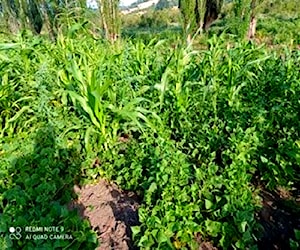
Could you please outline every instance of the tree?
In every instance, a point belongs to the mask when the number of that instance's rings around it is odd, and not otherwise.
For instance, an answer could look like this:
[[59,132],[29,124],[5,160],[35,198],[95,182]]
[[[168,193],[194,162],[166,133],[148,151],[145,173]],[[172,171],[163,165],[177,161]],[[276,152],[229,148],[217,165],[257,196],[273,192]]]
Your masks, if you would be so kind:
[[218,19],[218,17],[221,12],[222,7],[223,3],[223,0],[207,0],[205,6],[205,12],[203,24],[203,28],[204,30],[208,30],[211,25],[214,21]]
[[37,1],[31,0],[2,0],[2,12],[4,19],[6,29],[11,32],[16,32],[20,29],[30,29],[36,33],[40,33],[42,26],[42,19],[41,15]]
[[184,28],[189,34],[195,32],[199,29],[201,33],[203,30],[207,30],[213,22],[217,19],[220,12],[223,4],[223,0],[179,0],[179,7],[181,11],[183,18],[183,22]]
[[52,5],[46,0],[40,0],[40,10],[42,14],[43,22],[45,26],[49,33],[49,37],[53,40],[55,39],[56,35],[56,30],[55,25],[56,27],[55,18],[59,13],[58,10],[57,5],[52,3]]
[[38,34],[40,33],[43,25],[43,21],[41,13],[40,7],[35,0],[29,0],[25,10],[27,12],[25,13],[28,18],[28,24],[31,30]]
[[192,28],[193,30],[196,25],[195,14],[195,0],[179,0],[179,8],[182,14],[183,22],[183,26],[185,31],[188,32],[188,30]]
[[257,19],[256,18],[256,0],[252,0],[251,3],[251,8],[250,21],[248,30],[247,35],[247,37],[249,40],[254,38],[256,30]]
[[234,0],[233,3],[233,9],[234,15],[233,19],[235,24],[236,33],[241,37],[246,37],[250,39],[254,38],[256,29],[256,25],[257,21],[256,14],[257,0]]
[[102,24],[106,39],[112,42],[116,41],[120,34],[120,25],[119,4],[119,0],[98,0],[98,4],[102,21]]
[[10,32],[13,33],[17,32],[20,28],[25,26],[25,24],[21,22],[25,20],[24,16],[24,12],[23,8],[25,3],[22,2],[22,0],[15,1],[7,0],[3,0],[1,3],[1,9],[5,30]]
[[[58,28],[59,22],[57,22],[59,16],[63,13],[75,13],[78,9],[83,10],[86,6],[85,0],[19,0],[2,0],[0,3],[0,18],[2,16],[4,23],[5,28],[10,32],[15,33],[23,29],[29,29],[33,32],[37,34],[41,32],[43,25],[47,29],[51,38],[53,38],[56,36],[56,32]],[[80,16],[80,13],[75,15]]]

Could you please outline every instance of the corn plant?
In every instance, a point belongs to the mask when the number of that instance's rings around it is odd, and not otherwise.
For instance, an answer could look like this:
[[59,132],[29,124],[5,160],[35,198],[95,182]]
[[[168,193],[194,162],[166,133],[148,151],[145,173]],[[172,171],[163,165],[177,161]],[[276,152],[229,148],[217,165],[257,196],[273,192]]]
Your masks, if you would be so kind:
[[[66,64],[67,71],[60,70],[60,79],[67,90],[73,105],[79,104],[79,106],[88,116],[97,129],[100,131],[103,145],[107,150],[109,142],[117,141],[118,133],[122,130],[128,130],[137,128],[142,130],[145,125],[153,128],[150,121],[146,116],[151,114],[158,118],[152,111],[143,108],[143,104],[148,100],[129,90],[131,94],[135,94],[134,99],[129,99],[123,88],[120,90],[116,87],[121,84],[125,80],[114,77],[107,72],[108,67],[112,67],[111,72],[115,69],[112,65],[116,64],[116,56],[112,54],[101,55],[97,54],[98,58],[96,59],[94,54],[81,51],[79,58],[71,54],[71,61]],[[95,44],[94,50],[98,49]]]

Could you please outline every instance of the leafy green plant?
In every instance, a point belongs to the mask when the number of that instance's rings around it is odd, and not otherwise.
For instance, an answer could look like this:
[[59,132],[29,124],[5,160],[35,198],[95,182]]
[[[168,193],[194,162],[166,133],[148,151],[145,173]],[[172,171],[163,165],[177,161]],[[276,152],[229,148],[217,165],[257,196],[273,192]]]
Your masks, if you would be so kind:
[[[260,206],[256,181],[273,190],[279,185],[289,188],[299,185],[299,96],[300,62],[299,51],[291,51],[288,45],[278,52],[249,42],[227,42],[225,34],[219,37],[214,36],[205,43],[205,49],[197,50],[195,45],[187,47],[178,40],[172,48],[168,39],[134,40],[109,44],[79,31],[68,35],[60,34],[55,44],[43,39],[36,39],[24,34],[0,46],[0,58],[4,59],[0,67],[0,116],[1,120],[0,149],[0,200],[1,232],[6,233],[11,224],[25,226],[29,222],[35,225],[52,223],[63,226],[73,232],[73,241],[54,242],[42,241],[37,242],[11,241],[5,236],[1,242],[4,248],[17,248],[30,249],[42,247],[91,248],[96,247],[96,240],[87,222],[82,224],[76,214],[66,209],[66,204],[74,197],[70,187],[77,181],[87,182],[102,177],[117,182],[123,189],[136,191],[142,202],[139,212],[140,225],[132,228],[135,244],[142,249],[198,249],[202,241],[212,241],[216,247],[243,249],[256,246],[259,228],[255,215]],[[91,164],[97,156],[101,163],[99,167]],[[297,246],[296,242],[291,241],[292,246]]]

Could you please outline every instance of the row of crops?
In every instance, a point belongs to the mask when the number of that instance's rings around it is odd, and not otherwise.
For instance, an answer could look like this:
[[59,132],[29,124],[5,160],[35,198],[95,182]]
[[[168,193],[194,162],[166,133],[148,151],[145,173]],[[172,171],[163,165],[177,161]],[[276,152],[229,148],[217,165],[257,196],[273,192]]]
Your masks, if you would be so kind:
[[[198,249],[199,239],[212,241],[216,247],[243,249],[256,246],[262,230],[255,215],[262,205],[257,183],[271,190],[279,186],[291,189],[299,184],[300,146],[299,134],[300,128],[300,52],[286,48],[277,52],[249,43],[240,42],[228,44],[220,37],[213,37],[207,42],[208,50],[194,50],[178,41],[170,46],[169,40],[133,41],[121,41],[111,45],[84,34],[75,38],[59,36],[55,43],[23,34],[10,41],[3,40],[0,47],[0,231],[3,236],[0,240],[0,249],[94,249],[97,243],[96,236],[87,222],[82,223],[75,211],[68,210],[66,205],[74,196],[72,188],[75,183],[86,183],[103,177],[116,182],[124,189],[136,192],[143,201],[139,210],[140,226],[132,227],[134,243],[142,249]],[[12,239],[7,232],[10,226],[44,226],[59,225],[74,236],[72,240],[53,241],[45,239],[36,240]],[[120,137],[126,134],[130,139],[125,142],[120,141]],[[100,164],[94,165],[95,159],[99,159]]]

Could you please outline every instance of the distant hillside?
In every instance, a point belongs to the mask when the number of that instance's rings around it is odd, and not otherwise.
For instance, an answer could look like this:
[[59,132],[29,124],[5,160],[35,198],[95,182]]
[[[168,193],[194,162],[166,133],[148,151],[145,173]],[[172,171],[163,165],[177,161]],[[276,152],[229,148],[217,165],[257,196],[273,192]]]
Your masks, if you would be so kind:
[[177,7],[179,3],[179,1],[177,0],[159,0],[159,1],[156,6],[156,9],[159,10],[165,9],[167,8],[171,8],[176,6]]
[[172,8],[170,7],[178,6],[178,0],[140,0],[136,2],[127,7],[121,6],[121,10],[123,14],[130,14],[128,13],[143,11],[149,8],[154,8],[159,10],[167,8]]

